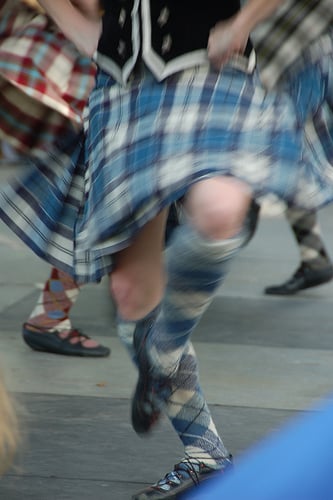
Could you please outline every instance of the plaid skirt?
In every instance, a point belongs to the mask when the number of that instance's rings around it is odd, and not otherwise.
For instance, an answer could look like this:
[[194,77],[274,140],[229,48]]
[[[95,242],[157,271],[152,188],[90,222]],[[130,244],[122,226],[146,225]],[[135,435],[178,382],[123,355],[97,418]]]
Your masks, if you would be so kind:
[[48,17],[17,0],[6,0],[0,7],[0,138],[10,143],[19,153],[38,155],[41,150],[47,150],[57,137],[68,132],[74,126],[82,127],[82,113],[89,94],[93,86],[96,69],[90,58],[80,55],[72,43],[67,40]]
[[[72,275],[77,282],[97,281],[112,270],[112,254],[130,244],[136,233],[162,209],[185,195],[194,183],[213,176],[231,175],[248,182],[256,197],[272,192],[289,203],[306,208],[318,207],[333,200],[333,184],[332,167],[320,146],[314,148],[304,129],[304,119],[323,108],[325,78],[318,79],[318,67],[312,64],[306,74],[307,94],[291,95],[284,92],[265,92],[256,76],[229,65],[219,74],[202,65],[171,76],[159,84],[147,69],[125,88],[119,85],[107,74],[100,72],[84,116],[85,129],[79,137],[75,134],[64,136],[52,153],[31,163],[29,172],[0,189],[0,216],[39,256]],[[296,87],[303,82],[294,80]],[[333,67],[328,65],[327,76]]]
[[320,207],[332,201],[331,195],[333,176],[333,29],[331,28],[324,35],[307,47],[294,65],[285,72],[279,86],[280,90],[287,93],[292,99],[296,106],[300,123],[305,123],[305,143],[304,154],[310,166],[299,180],[299,188],[292,198],[292,203],[297,206],[311,209]]

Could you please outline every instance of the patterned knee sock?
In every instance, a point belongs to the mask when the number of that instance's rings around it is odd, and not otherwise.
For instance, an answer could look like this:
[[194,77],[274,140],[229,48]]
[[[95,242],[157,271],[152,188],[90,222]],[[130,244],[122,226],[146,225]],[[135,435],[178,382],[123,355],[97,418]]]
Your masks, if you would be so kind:
[[288,209],[286,215],[294,235],[299,247],[301,262],[306,264],[313,269],[322,269],[331,266],[332,264],[321,237],[321,233],[316,211],[308,211],[297,209]]
[[[188,227],[182,231],[178,231],[168,251],[168,284],[164,300],[155,325],[151,331],[149,349],[155,368],[157,358],[159,366],[167,367],[168,374],[172,372],[172,393],[166,404],[166,412],[175,430],[183,443],[186,458],[200,461],[213,468],[218,468],[228,454],[222,440],[218,434],[200,386],[195,352],[188,339],[195,326],[210,303],[216,289],[220,284],[228,269],[230,259],[241,246],[246,235],[217,243],[205,240]],[[136,325],[129,322],[122,322],[119,326],[119,335],[127,347],[132,350],[132,336]]]
[[214,241],[203,238],[187,224],[176,229],[173,240],[167,251],[167,269],[168,281],[166,290],[155,326],[151,331],[147,341],[147,346],[152,363],[157,373],[171,375],[176,372],[185,347],[195,327],[210,304],[217,289],[228,272],[231,259],[241,247],[246,235],[246,231],[237,237],[221,241]]
[[52,268],[49,279],[45,283],[44,288],[29,318],[28,323],[40,327],[50,329],[66,330],[71,329],[72,325],[68,315],[70,310],[76,301],[79,294],[80,289],[69,275],[55,268]]
[[218,468],[222,465],[224,460],[229,454],[222,440],[217,431],[209,408],[205,399],[199,382],[199,378],[196,354],[192,344],[188,342],[180,362],[176,376],[172,380],[172,393],[167,403],[166,412],[175,430],[179,436],[184,446],[185,455],[185,459],[195,460],[204,463],[208,466],[214,468]]
[[[172,393],[165,406],[165,412],[184,447],[184,458],[193,461],[201,462],[212,468],[219,468],[224,458],[228,456],[228,452],[224,445],[222,440],[217,431],[208,406],[199,383],[196,355],[192,345],[189,341],[180,362],[178,371],[172,382]],[[133,347],[133,336],[137,323],[123,320],[118,316],[118,336],[128,351],[135,364],[135,359]]]

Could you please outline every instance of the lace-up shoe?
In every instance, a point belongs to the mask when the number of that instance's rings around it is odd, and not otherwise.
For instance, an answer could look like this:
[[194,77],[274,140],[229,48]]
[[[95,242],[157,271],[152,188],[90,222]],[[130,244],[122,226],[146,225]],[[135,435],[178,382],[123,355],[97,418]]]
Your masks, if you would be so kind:
[[197,486],[204,481],[218,474],[224,473],[225,471],[233,466],[231,455],[227,458],[225,458],[220,469],[213,469],[200,462],[188,460],[185,460],[175,465],[173,471],[166,474],[164,478],[160,480],[156,483],[142,490],[133,496],[132,495],[132,500],[143,500],[176,499],[180,498],[183,493]]

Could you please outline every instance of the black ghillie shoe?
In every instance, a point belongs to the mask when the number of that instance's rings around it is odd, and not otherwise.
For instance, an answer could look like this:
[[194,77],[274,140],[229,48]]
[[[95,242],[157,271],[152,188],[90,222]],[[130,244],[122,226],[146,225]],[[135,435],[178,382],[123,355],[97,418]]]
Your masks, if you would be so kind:
[[321,269],[314,269],[310,267],[305,263],[302,263],[289,280],[280,285],[275,285],[265,288],[265,294],[272,295],[292,295],[302,290],[321,285],[327,283],[333,279],[333,267],[330,265]]
[[136,388],[132,400],[131,416],[133,429],[139,434],[147,434],[160,418],[163,405],[171,393],[171,384],[168,378],[153,376],[146,348],[146,339],[155,321],[147,318],[147,321],[142,323],[136,327],[134,334],[133,343],[136,361],[139,373]]
[[[104,357],[109,356],[111,351],[108,347],[98,344],[93,347],[88,347],[84,345],[84,342],[90,338],[78,329],[70,329],[65,337],[62,336],[60,331],[56,330],[51,331],[47,329],[24,323],[22,327],[22,334],[24,342],[33,350],[38,351],[70,356],[89,357]],[[71,341],[76,340],[76,342]]]
[[232,459],[231,455],[227,458],[225,458],[220,469],[213,469],[198,461],[185,460],[175,465],[173,471],[166,474],[164,478],[160,480],[155,484],[144,489],[132,496],[132,500],[142,500],[177,499],[181,498],[183,493],[196,487],[206,480],[214,477],[225,472],[228,469],[233,467]]

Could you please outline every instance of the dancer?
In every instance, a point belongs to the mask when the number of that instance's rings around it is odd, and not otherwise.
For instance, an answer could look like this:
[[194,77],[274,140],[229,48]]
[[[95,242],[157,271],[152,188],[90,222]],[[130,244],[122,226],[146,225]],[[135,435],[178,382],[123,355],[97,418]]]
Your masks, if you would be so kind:
[[[93,84],[95,67],[90,59],[74,51],[74,46],[65,40],[61,34],[55,32],[54,26],[50,19],[43,15],[43,10],[38,2],[33,0],[25,0],[13,6],[8,5],[3,7],[4,15],[1,23],[7,26],[8,34],[1,61],[2,70],[1,88],[1,107],[2,133],[6,140],[1,144],[9,147],[9,151],[13,157],[16,151],[16,163],[28,155],[37,154],[39,148],[46,149],[56,134],[67,133],[68,129],[73,128],[73,122],[79,126],[84,105]],[[103,357],[110,355],[110,349],[100,344],[72,326],[68,315],[79,294],[79,287],[68,274],[53,268],[34,309],[22,328],[23,339],[34,350],[74,356]],[[37,36],[44,33],[45,47],[53,34],[53,54],[49,53],[51,57],[38,58],[41,67],[38,80],[35,73],[36,59],[28,52],[34,49],[33,29],[36,34],[36,47],[43,48],[43,42]],[[22,41],[17,55],[15,31],[21,32]],[[21,61],[29,78],[22,79],[23,70],[19,65]],[[22,53],[23,41],[26,53]],[[4,157],[8,151],[5,147]],[[50,61],[54,65],[51,70]],[[37,97],[33,101],[31,95]]]
[[[307,88],[305,69],[320,59],[321,55],[329,54],[332,45],[330,31],[333,15],[332,3],[328,0],[314,1],[288,0],[272,17],[261,24],[260,28],[252,33],[252,39],[255,45],[261,77],[265,85],[269,88],[286,88],[288,92],[296,94],[298,88]],[[333,276],[333,266],[321,236],[321,232],[316,211],[312,210],[308,211],[287,207],[286,216],[300,250],[300,264],[290,279],[280,285],[274,285],[266,288],[264,293],[275,295],[290,295],[305,289],[329,282]],[[332,114],[332,107],[329,103],[325,112],[323,106],[316,115],[315,122],[311,127],[310,135],[315,137],[315,141],[322,143],[319,147],[328,153],[333,145],[329,130],[329,119]],[[303,85],[298,87],[294,83],[297,74],[303,78]],[[316,138],[317,134],[321,139]],[[320,68],[315,69],[320,72]]]
[[[159,494],[163,496],[162,492],[163,488],[172,490],[172,489],[176,490],[179,484],[183,484],[184,480],[182,475],[177,470],[173,473],[167,474],[164,480],[159,481],[158,483],[147,489],[142,492],[142,497],[139,493],[136,498],[159,498]],[[139,403],[139,411],[136,407],[136,418],[139,412],[139,419],[142,418],[142,414],[146,418],[144,406],[147,401],[151,395],[148,396],[143,398],[143,405],[142,403],[142,399]],[[147,364],[149,367],[149,362],[147,362],[147,355],[145,352],[142,356],[142,363],[143,371],[147,369]],[[137,391],[135,395],[134,401],[134,405],[138,404],[135,398],[141,397],[140,390],[142,389],[142,385],[140,388],[140,379],[137,387]],[[327,27],[330,24],[332,16],[332,10],[327,10],[328,17],[324,17]],[[152,413],[152,420],[150,421],[150,425],[154,420],[156,418],[156,414]],[[197,484],[197,478],[192,480],[193,484]],[[154,328],[151,328],[151,334],[155,333],[154,332]],[[144,382],[147,382],[147,377],[145,378],[143,377]],[[169,397],[169,402],[171,401],[173,396]],[[317,16],[320,11],[320,7],[317,11]],[[145,428],[147,428],[147,424],[145,421]],[[153,383],[151,381],[151,387],[153,387]],[[331,11],[331,17],[330,19],[329,15]],[[158,339],[157,335],[154,340]],[[263,49],[267,48],[267,44]],[[182,368],[178,368],[179,372]],[[181,362],[178,366],[181,367]],[[165,498],[168,498],[166,494]],[[311,212],[306,212],[309,214]],[[142,405],[140,408],[140,403]],[[321,54],[321,52],[318,53]],[[139,423],[142,424],[142,422]],[[202,477],[199,478],[202,479]]]
[[[7,38],[8,45],[5,50],[2,45],[1,62],[0,99],[1,137],[13,145],[17,152],[24,154],[39,151],[40,146],[44,150],[50,143],[52,133],[64,132],[73,127],[68,120],[68,116],[64,118],[62,114],[67,107],[66,99],[70,97],[70,91],[73,91],[73,112],[68,111],[68,115],[75,121],[86,100],[85,93],[91,85],[95,70],[90,60],[86,57],[76,55],[72,61],[72,80],[68,72],[71,60],[70,56],[74,56],[73,46],[69,44],[69,50],[65,51],[65,59],[59,59],[61,68],[59,81],[55,78],[56,83],[62,88],[64,100],[59,99],[61,112],[51,109],[57,99],[53,91],[58,87],[50,85],[49,90],[54,89],[49,96],[51,107],[43,105],[39,106],[23,89],[28,88],[33,79],[29,82],[27,88],[24,72],[20,73],[20,80],[17,87],[11,86],[9,74],[14,71],[17,61],[6,57],[4,53],[9,54],[13,47]],[[0,380],[0,475],[4,474],[13,463],[20,440],[19,420],[17,416],[17,409],[13,396],[9,394],[1,373]],[[0,30],[4,29],[5,24],[8,29],[7,34],[13,29],[19,30],[20,21],[34,24],[44,23],[44,27],[50,22],[46,17],[36,15],[36,10],[28,9],[19,2],[7,2],[0,0]],[[58,46],[64,45],[63,37],[51,30],[48,39],[51,47],[53,39],[58,39]],[[40,86],[38,81],[34,80],[36,94],[40,94],[42,88],[45,92],[45,86]],[[15,49],[24,60],[23,44]],[[78,83],[77,76],[82,72],[82,78]],[[28,67],[31,61],[27,58],[25,62]],[[43,138],[39,143],[38,138]]]

